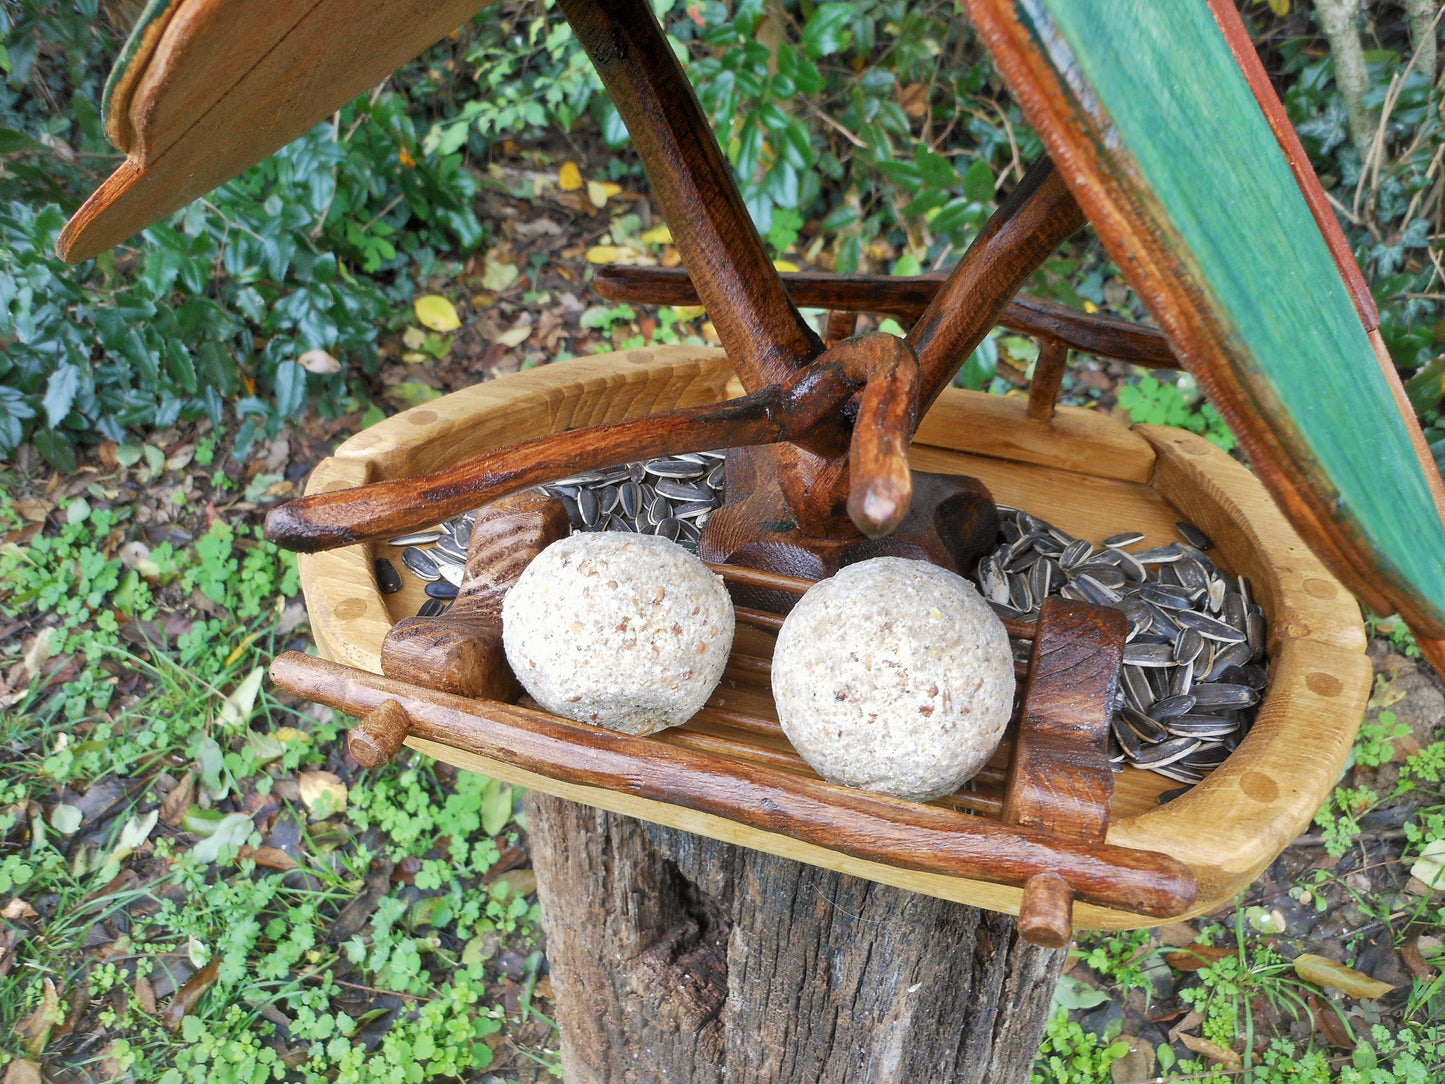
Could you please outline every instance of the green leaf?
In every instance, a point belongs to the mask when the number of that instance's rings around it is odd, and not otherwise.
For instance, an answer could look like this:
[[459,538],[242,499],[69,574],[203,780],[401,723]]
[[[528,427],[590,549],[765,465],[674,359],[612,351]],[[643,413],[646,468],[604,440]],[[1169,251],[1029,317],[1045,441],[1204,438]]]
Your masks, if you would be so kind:
[[1354,998],[1363,999],[1379,998],[1394,989],[1393,985],[1375,980],[1357,970],[1315,954],[1303,954],[1293,961],[1293,969],[1300,978],[1318,985],[1333,987]]
[[0,128],[0,154],[6,154],[41,149],[40,144],[21,132],[7,128]]
[[223,847],[238,847],[247,840],[255,827],[249,814],[237,812],[227,815],[217,824],[211,834],[196,844],[190,852],[193,859],[202,864],[210,864],[217,860]]
[[801,43],[807,55],[815,59],[841,51],[851,42],[851,30],[849,26],[855,12],[854,5],[847,3],[825,3],[818,6],[805,24],[801,36]]
[[512,788],[508,785],[495,780],[489,780],[483,795],[481,810],[483,832],[490,836],[498,835],[511,820],[513,811]]
[[995,198],[995,180],[993,172],[987,161],[979,158],[970,165],[963,178],[964,193],[968,198],[977,202],[988,202]]
[[61,362],[49,377],[43,404],[47,417],[47,422],[52,428],[60,425],[69,414],[79,388],[81,370],[67,362]]
[[1062,1008],[1070,1010],[1089,1009],[1106,1003],[1110,1000],[1107,995],[1084,982],[1069,975],[1065,975],[1060,977],[1053,996],[1054,1009]]
[[306,401],[306,371],[295,361],[289,360],[281,363],[276,369],[276,405],[278,413],[284,417],[290,417],[299,413]]

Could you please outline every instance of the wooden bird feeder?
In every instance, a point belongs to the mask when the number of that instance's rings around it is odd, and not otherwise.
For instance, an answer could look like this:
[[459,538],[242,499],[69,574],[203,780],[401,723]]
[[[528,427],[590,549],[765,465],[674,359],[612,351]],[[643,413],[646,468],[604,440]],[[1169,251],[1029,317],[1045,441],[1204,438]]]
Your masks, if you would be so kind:
[[[269,517],[271,537],[297,550],[320,659],[288,653],[272,669],[279,685],[362,718],[351,744],[360,761],[385,760],[404,742],[433,757],[554,795],[946,899],[1021,914],[1021,930],[1042,945],[1067,941],[1071,918],[1088,927],[1133,927],[1207,911],[1233,898],[1306,825],[1342,770],[1370,685],[1364,630],[1351,591],[1378,613],[1401,612],[1436,666],[1445,660],[1445,493],[1382,344],[1369,291],[1231,5],[969,0],[968,14],[1047,150],[946,277],[903,280],[775,273],[671,48],[642,0],[560,0],[630,130],[688,271],[602,270],[595,284],[609,298],[706,305],[725,350],[654,348],[567,362],[468,389],[398,415],[350,439],[315,470],[304,497]],[[1270,685],[1248,738],[1201,785],[1160,807],[1161,778],[1131,768],[1113,777],[1102,749],[1124,635],[1117,613],[1065,603],[1044,606],[1034,644],[1013,738],[970,790],[924,805],[822,783],[781,738],[767,683],[776,603],[853,560],[886,552],[926,558],[967,573],[990,537],[991,495],[1094,541],[1124,525],[1165,540],[1185,518],[1213,537],[1220,566],[1249,577],[1269,622]],[[604,732],[516,703],[497,644],[500,595],[528,557],[560,530],[555,511],[520,491],[583,468],[728,446],[729,503],[710,522],[701,548],[739,592],[741,624],[726,678],[707,707],[687,725],[643,740]],[[254,0],[153,2],[109,91],[107,130],[129,159],[78,213],[60,242],[67,259],[91,257],[270,152],[470,15],[480,4],[323,3],[297,22]],[[1054,406],[1069,350],[1190,371],[1236,433],[1254,474],[1198,436]],[[382,595],[372,570],[386,538],[482,506],[457,607],[441,622],[416,624],[417,590]],[[1159,333],[1015,295],[1036,268],[1087,220],[1151,313]],[[1039,339],[1041,353],[1028,399],[990,397],[948,387],[969,352],[999,322]],[[851,335],[856,311],[892,313],[912,322],[907,337]],[[800,304],[833,311],[823,338],[798,315]]]

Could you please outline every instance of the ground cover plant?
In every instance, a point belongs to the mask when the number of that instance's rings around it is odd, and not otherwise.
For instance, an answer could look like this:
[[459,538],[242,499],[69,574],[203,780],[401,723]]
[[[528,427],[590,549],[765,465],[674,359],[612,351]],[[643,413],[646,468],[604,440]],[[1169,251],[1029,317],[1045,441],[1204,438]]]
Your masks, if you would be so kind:
[[[76,270],[50,255],[63,218],[114,164],[94,104],[126,23],[123,4],[24,2],[0,12],[0,706],[0,1064],[6,1084],[94,1080],[539,1080],[555,1072],[557,1043],[518,793],[410,756],[379,772],[360,772],[342,751],[342,719],[275,698],[260,676],[272,653],[308,642],[292,566],[255,533],[261,512],[289,495],[336,441],[385,414],[467,384],[564,357],[651,343],[714,341],[705,313],[602,303],[586,286],[593,264],[677,262],[612,109],[563,24],[545,3],[502,3],[288,149],[131,244]],[[1035,1074],[1041,1080],[1428,1081],[1443,1073],[1445,896],[1429,887],[1445,859],[1445,696],[1399,624],[1383,614],[1372,625],[1378,682],[1351,767],[1314,827],[1230,910],[1157,931],[1080,938]],[[738,172],[749,207],[782,265],[907,274],[948,264],[1040,148],[950,4],[745,2],[665,4],[664,16]],[[1342,93],[1332,45],[1307,7],[1249,2],[1242,8],[1378,296],[1386,337],[1437,458],[1445,461],[1441,92],[1405,11],[1378,5],[1357,22],[1365,84]],[[1194,429],[1228,448],[1233,438],[1187,378],[1078,359],[1065,384],[1071,401]],[[1139,305],[1105,256],[1081,238],[1039,273],[1029,289],[1075,305],[1139,318]],[[1026,383],[1033,344],[1000,331],[965,366],[962,382],[1006,394]]]

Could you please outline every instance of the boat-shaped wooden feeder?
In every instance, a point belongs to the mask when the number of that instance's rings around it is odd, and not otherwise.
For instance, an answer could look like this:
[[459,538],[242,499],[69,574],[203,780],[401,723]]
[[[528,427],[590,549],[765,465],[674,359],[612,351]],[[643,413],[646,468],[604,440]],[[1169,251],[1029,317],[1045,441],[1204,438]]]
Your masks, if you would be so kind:
[[[1025,935],[1048,945],[1068,940],[1071,919],[1093,928],[1141,926],[1211,910],[1244,888],[1308,822],[1343,768],[1371,682],[1357,598],[1379,614],[1400,613],[1433,663],[1445,664],[1445,492],[1382,343],[1369,290],[1231,5],[969,0],[967,13],[1046,149],[947,276],[900,280],[774,272],[681,67],[643,0],[560,0],[626,122],[687,270],[601,269],[594,283],[608,298],[706,305],[724,349],[653,348],[566,362],[474,387],[398,415],[351,438],[315,470],[305,496],[268,517],[270,537],[297,551],[320,658],[290,652],[272,666],[278,685],[361,718],[350,745],[359,762],[380,763],[405,743],[442,760],[585,803],[960,902],[1019,913]],[[767,679],[774,631],[799,591],[849,562],[886,554],[924,558],[969,575],[997,531],[996,499],[1093,541],[1124,526],[1170,540],[1185,519],[1212,537],[1216,564],[1249,580],[1268,621],[1269,686],[1247,738],[1200,784],[1161,806],[1162,778],[1131,767],[1112,773],[1104,749],[1127,632],[1118,610],[1053,599],[1010,632],[1033,643],[1010,737],[989,767],[961,792],[926,804],[847,789],[814,776],[780,733]],[[533,554],[567,529],[556,505],[530,487],[595,467],[727,447],[727,503],[709,519],[699,549],[733,588],[740,624],[727,674],[706,708],[686,725],[644,739],[615,734],[520,704],[500,649],[500,599]],[[72,261],[94,256],[272,152],[470,16],[481,4],[327,0],[305,7],[248,0],[173,0],[148,7],[107,89],[107,131],[128,159],[71,220],[59,248]],[[1190,372],[1231,427],[1254,473],[1198,436],[1054,405],[1070,350]],[[416,619],[417,589],[383,595],[372,571],[387,539],[479,507],[460,596],[444,618]],[[1088,221],[1160,329],[1156,331],[1018,295],[1043,260]],[[968,354],[997,323],[1038,339],[1039,356],[1028,397],[991,397],[949,387]],[[852,335],[857,311],[894,314],[911,325],[906,336]],[[831,310],[825,336],[803,321],[798,306]]]

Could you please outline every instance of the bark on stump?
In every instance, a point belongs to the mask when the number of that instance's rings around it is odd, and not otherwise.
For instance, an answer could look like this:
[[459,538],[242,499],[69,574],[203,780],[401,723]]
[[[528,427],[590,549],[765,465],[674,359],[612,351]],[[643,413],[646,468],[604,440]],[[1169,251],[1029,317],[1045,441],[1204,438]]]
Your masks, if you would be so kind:
[[526,807],[568,1084],[666,1084],[964,1082],[1011,1084],[1028,1080],[1066,952],[1036,948],[1018,938],[1013,917],[942,901],[531,792]]

